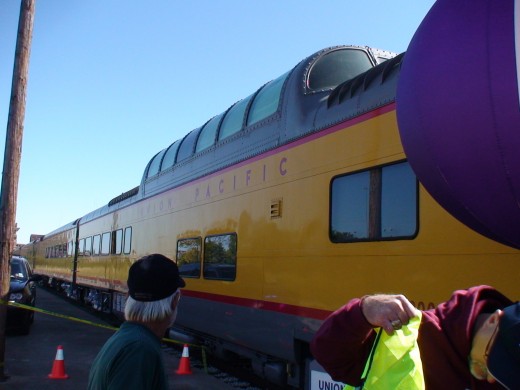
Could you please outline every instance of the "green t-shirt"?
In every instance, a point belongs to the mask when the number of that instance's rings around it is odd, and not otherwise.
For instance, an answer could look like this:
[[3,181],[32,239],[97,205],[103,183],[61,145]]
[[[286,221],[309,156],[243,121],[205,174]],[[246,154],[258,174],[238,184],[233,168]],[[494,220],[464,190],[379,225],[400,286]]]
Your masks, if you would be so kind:
[[129,322],[125,322],[115,334],[107,341],[98,354],[91,367],[89,377],[88,390],[95,390],[115,389],[157,390],[168,389],[168,382],[165,372],[160,339],[146,327],[140,324]]

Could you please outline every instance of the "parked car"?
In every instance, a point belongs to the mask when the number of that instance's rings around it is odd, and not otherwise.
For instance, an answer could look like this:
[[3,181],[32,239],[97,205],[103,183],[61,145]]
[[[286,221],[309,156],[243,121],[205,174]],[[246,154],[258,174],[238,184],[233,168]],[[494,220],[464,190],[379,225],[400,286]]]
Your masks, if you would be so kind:
[[[10,288],[7,301],[35,307],[36,299],[36,282],[41,280],[41,276],[34,274],[28,260],[22,257],[13,256],[10,261]],[[30,331],[30,327],[34,320],[34,311],[8,305],[7,309],[6,326],[9,330],[14,330],[22,334],[28,334]]]

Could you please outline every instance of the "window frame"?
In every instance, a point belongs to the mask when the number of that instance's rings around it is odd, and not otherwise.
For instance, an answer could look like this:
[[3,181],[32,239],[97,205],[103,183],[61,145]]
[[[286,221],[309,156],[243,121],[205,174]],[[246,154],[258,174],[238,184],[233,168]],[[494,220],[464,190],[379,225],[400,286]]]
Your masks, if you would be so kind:
[[84,255],[87,256],[92,256],[92,249],[93,241],[92,236],[88,236],[86,237],[85,238],[85,245],[84,250],[85,248]]
[[[224,281],[231,282],[236,280],[237,276],[238,249],[238,239],[237,234],[233,232],[234,233],[227,233],[217,234],[211,235],[204,237],[202,263],[203,263],[202,270],[202,275],[205,280],[211,280]],[[218,263],[208,262],[207,258],[208,252],[207,245],[207,241],[213,239],[217,237],[223,237],[225,236],[234,237],[235,244],[234,259],[234,264],[233,262],[234,269],[234,274],[232,278],[222,277],[218,277],[209,276],[209,272],[208,267],[215,265],[225,265],[225,262],[216,262]]]
[[[306,94],[316,93],[333,89],[343,82],[354,78],[373,67],[376,65],[371,56],[366,49],[359,47],[341,47],[334,50],[325,52],[317,57],[316,58],[311,65],[305,75],[305,86]],[[339,67],[336,57],[343,54],[352,54],[357,51],[356,55],[360,53],[364,55],[363,58],[367,60],[367,64],[370,64],[371,66],[361,71],[352,72],[352,75],[341,74],[341,79],[337,79],[332,84],[328,81],[324,84],[325,80],[316,77],[316,72],[324,73],[321,68],[330,68],[333,64],[336,69],[351,69],[348,67]],[[319,79],[320,81],[319,85],[314,85]],[[334,61],[328,61],[332,59]]]
[[[285,84],[291,72],[290,70],[277,78],[267,83],[258,90],[251,101],[249,109],[247,110],[246,127],[252,126],[276,114],[279,109]],[[267,98],[276,96],[276,104],[266,104],[266,102],[272,102]]]
[[[195,237],[190,237],[182,238],[177,240],[176,251],[177,267],[178,265],[180,276],[184,278],[189,278],[200,279],[202,272],[202,252],[203,248],[202,243],[202,237],[199,236]],[[190,274],[183,271],[183,265],[181,257],[179,254],[179,245],[181,242],[190,241],[196,241],[197,246],[198,250],[197,256],[198,264],[198,275]],[[190,262],[189,264],[197,264],[197,262]]]
[[100,251],[100,255],[102,256],[106,256],[110,254],[111,252],[111,232],[105,232],[101,234]]
[[122,253],[123,245],[123,229],[121,228],[115,230],[111,232],[111,238],[110,253],[112,254],[119,255]]
[[[247,97],[237,102],[232,106],[228,110],[224,115],[220,123],[218,130],[218,142],[231,137],[244,129],[247,113],[248,115],[248,108],[255,94],[252,94]],[[237,128],[239,118],[242,118],[239,125]]]
[[219,131],[220,124],[224,116],[224,112],[220,114],[215,116],[208,121],[202,128],[198,136],[195,149],[195,153],[197,153],[207,149],[215,145]]
[[92,237],[92,256],[99,256],[101,252],[101,234],[97,234]]
[[[417,237],[419,230],[419,182],[409,164],[405,159],[388,164],[370,167],[365,169],[335,176],[331,179],[329,189],[329,238],[331,242],[336,243],[375,242],[384,241],[411,240]],[[407,164],[414,177],[414,191],[415,207],[413,207],[414,217],[413,221],[415,229],[411,234],[398,235],[394,236],[385,236],[382,229],[383,217],[385,210],[383,210],[384,205],[383,182],[383,171],[385,168],[394,167],[400,164]],[[369,189],[367,210],[369,210],[366,219],[368,225],[366,236],[362,237],[342,238],[342,234],[347,234],[350,232],[342,232],[334,233],[333,213],[335,208],[333,196],[333,190],[334,182],[339,179],[367,173],[369,176]]]
[[146,178],[148,179],[160,173],[161,170],[160,170],[162,162],[163,157],[167,150],[167,148],[166,148],[157,153],[152,159],[148,167],[147,172]]
[[[132,244],[132,236],[133,232],[131,226],[129,226],[124,228],[123,241],[123,254],[128,256],[131,252],[132,248],[131,242]],[[129,232],[129,234],[126,233]]]
[[[162,172],[172,167],[176,164],[178,150],[182,140],[180,139],[172,143],[167,149],[163,156],[161,161],[160,172]],[[165,163],[169,163],[166,166]]]

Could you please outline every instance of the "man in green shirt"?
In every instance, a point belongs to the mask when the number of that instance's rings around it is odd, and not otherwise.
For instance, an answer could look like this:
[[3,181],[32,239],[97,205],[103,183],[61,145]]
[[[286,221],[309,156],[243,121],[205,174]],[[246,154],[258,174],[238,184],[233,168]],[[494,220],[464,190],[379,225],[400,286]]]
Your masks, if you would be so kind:
[[161,339],[166,331],[175,321],[180,294],[179,288],[186,286],[184,280],[180,278],[177,266],[173,261],[160,254],[152,254],[137,260],[130,268],[127,282],[129,295],[125,307],[125,321],[120,328],[104,345],[93,362],[90,372],[88,390],[122,389],[157,390],[168,389],[168,380],[165,372],[161,344]]

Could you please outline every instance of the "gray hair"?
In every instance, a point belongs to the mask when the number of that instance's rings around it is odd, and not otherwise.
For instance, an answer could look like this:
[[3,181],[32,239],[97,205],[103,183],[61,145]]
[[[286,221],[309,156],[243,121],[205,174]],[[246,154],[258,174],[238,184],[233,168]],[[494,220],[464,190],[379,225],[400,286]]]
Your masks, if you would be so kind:
[[172,301],[175,296],[181,292],[178,289],[175,293],[161,300],[148,302],[138,301],[128,295],[125,307],[124,313],[126,321],[147,322],[161,321],[171,316],[174,312],[175,308],[172,309]]

